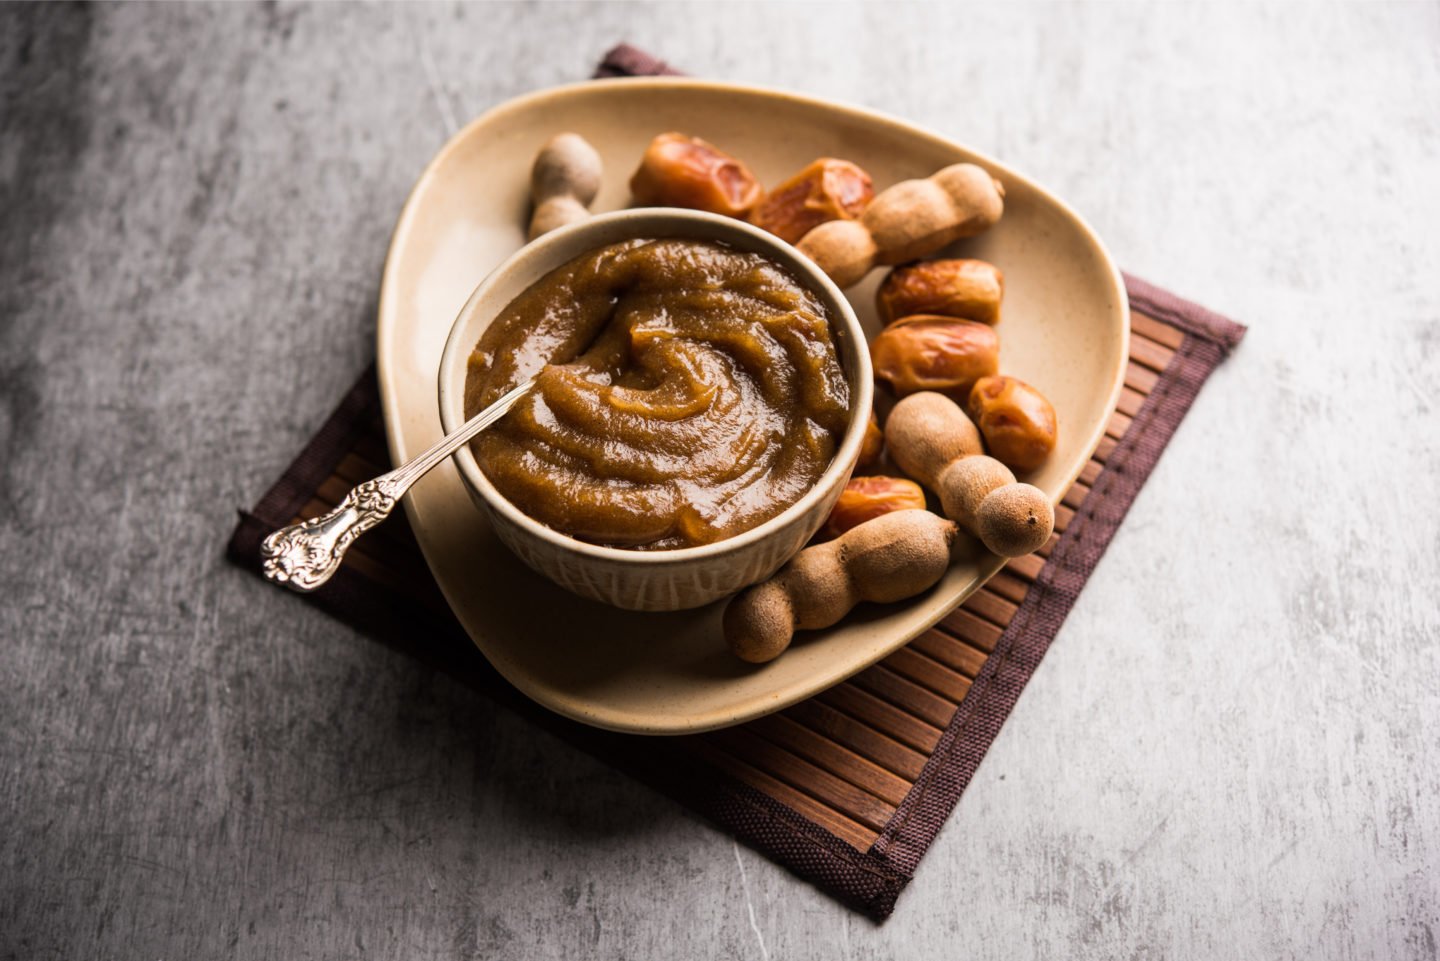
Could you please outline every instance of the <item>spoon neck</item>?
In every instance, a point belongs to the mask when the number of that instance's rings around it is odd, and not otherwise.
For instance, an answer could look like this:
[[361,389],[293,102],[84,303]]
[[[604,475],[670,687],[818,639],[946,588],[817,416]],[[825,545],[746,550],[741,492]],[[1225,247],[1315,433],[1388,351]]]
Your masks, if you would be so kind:
[[457,430],[443,438],[410,461],[386,475],[387,486],[398,485],[399,494],[403,494],[416,481],[485,429],[503,417],[514,405],[534,388],[536,382],[532,379],[506,393],[466,422]]

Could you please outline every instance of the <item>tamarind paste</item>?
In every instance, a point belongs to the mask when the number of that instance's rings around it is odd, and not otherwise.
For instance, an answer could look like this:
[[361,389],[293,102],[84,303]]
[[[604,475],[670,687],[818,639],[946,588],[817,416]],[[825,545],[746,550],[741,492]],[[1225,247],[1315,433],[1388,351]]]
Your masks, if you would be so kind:
[[764,257],[707,241],[631,240],[592,251],[549,273],[510,303],[487,329],[468,359],[465,404],[467,418],[532,376],[538,384],[506,417],[471,443],[483,471],[502,494],[527,515],[565,534],[598,544],[637,549],[675,549],[711,543],[747,530],[780,513],[812,487],[830,464],[847,426],[849,393],[832,337],[831,319],[823,303],[779,265]]

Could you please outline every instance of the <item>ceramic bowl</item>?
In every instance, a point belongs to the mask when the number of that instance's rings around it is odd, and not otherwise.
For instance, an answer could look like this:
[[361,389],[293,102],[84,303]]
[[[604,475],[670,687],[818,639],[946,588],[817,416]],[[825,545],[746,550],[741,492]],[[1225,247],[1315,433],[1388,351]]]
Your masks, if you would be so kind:
[[468,446],[454,455],[468,492],[488,517],[499,539],[528,566],[578,595],[629,610],[668,611],[699,607],[769,577],[804,545],[823,524],[857,462],[873,400],[872,373],[866,339],[850,303],[830,279],[789,244],[744,222],[707,213],[667,208],[644,208],[601,215],[540,237],[504,262],[479,284],[457,316],[443,352],[439,374],[440,415],[445,433],[454,432],[465,420],[463,408],[467,357],[493,318],[518,295],[550,271],[591,250],[633,238],[675,238],[718,241],[737,249],[761,254],[782,265],[825,304],[833,319],[837,350],[849,384],[852,414],[834,460],[812,489],[784,511],[759,526],[727,539],[698,547],[659,551],[639,551],[600,546],[571,538],[530,518],[502,496],[482,471]]

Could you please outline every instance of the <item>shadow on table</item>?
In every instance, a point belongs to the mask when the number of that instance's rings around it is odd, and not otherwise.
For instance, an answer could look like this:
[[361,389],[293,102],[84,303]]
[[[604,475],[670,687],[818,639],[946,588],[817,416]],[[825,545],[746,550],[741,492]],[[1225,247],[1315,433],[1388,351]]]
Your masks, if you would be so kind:
[[[450,772],[468,779],[446,794],[459,799],[489,794],[504,818],[514,820],[517,831],[536,826],[542,834],[588,842],[661,831],[681,814],[629,781],[634,778],[683,802],[686,785],[714,784],[714,773],[686,779],[684,770],[699,763],[686,748],[694,738],[654,738],[603,731],[570,721],[534,703],[502,679],[456,623],[428,616],[417,625],[409,608],[407,628],[378,629],[372,620],[366,634],[463,688],[446,694],[434,690],[436,680],[418,674],[406,696],[417,705],[439,703],[437,711],[419,707],[401,712],[395,732],[374,732],[377,738],[390,739],[408,753],[436,751],[423,767],[446,776]],[[536,742],[533,725],[593,756],[580,759]],[[469,745],[474,764],[453,763]],[[497,743],[497,738],[524,738],[524,744]],[[613,766],[629,778],[595,769]]]

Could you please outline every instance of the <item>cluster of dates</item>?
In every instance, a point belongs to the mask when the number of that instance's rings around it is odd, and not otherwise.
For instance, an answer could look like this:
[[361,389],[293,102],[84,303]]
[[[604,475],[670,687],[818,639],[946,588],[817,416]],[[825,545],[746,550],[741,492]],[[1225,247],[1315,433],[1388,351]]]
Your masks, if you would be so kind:
[[[986,452],[1017,475],[1040,468],[1055,448],[1058,427],[1054,408],[1038,390],[1020,379],[999,373],[999,338],[993,325],[999,321],[1004,280],[999,269],[987,262],[965,259],[942,259],[894,268],[877,291],[877,311],[886,325],[872,341],[871,350],[876,379],[885,382],[898,398],[931,391],[949,397],[963,408],[983,438]],[[923,491],[908,479],[882,475],[856,477],[846,486],[827,524],[827,531],[835,536],[883,512],[925,505]],[[883,469],[883,445],[878,423],[872,420],[858,469],[863,473]]]
[[[929,390],[949,396],[964,408],[981,433],[990,456],[1019,474],[1040,468],[1056,444],[1057,424],[1053,407],[1035,387],[999,372],[999,338],[994,327],[1000,320],[1005,281],[998,266],[975,259],[918,260],[962,237],[972,236],[991,226],[1003,212],[1003,188],[983,169],[971,164],[954,164],[925,179],[900,182],[876,195],[869,174],[843,159],[819,158],[768,193],[742,162],[702,139],[668,132],[653,139],[630,183],[636,203],[700,209],[748,220],[804,250],[843,287],[855,283],[876,265],[897,264],[877,290],[876,308],[885,327],[870,344],[875,374],[898,398]],[[925,505],[924,493],[913,481],[880,475],[858,477],[848,485],[826,527],[834,537],[884,512]],[[861,471],[882,468],[883,437],[873,414]]]
[[657,136],[649,146],[629,184],[636,203],[642,206],[668,206],[696,209],[747,220],[794,245],[819,224],[835,220],[853,220],[863,212],[875,196],[869,174],[851,162],[830,158],[819,158],[768,194],[745,164],[702,139],[671,132]]

